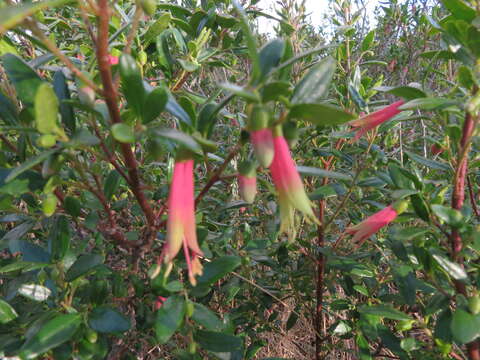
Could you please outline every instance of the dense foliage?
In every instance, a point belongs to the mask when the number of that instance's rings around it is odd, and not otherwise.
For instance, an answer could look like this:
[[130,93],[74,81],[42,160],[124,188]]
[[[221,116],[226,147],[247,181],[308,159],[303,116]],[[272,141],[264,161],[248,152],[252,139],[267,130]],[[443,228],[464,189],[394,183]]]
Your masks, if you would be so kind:
[[[476,0],[387,0],[379,2],[374,16],[368,15],[363,0],[333,0],[320,29],[309,23],[308,10],[303,0],[278,0],[274,16],[262,10],[255,0],[118,0],[4,0],[0,6],[0,358],[11,359],[439,359],[480,359],[480,207],[480,2]],[[273,24],[268,34],[258,33],[258,22],[267,19]]]

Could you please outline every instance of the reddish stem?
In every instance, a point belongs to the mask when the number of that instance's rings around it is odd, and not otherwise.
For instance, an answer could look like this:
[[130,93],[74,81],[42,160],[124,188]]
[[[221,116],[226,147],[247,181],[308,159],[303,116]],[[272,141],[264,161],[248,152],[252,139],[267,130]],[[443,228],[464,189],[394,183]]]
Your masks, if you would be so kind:
[[[108,58],[108,42],[109,26],[110,10],[108,4],[108,0],[98,0],[98,7],[99,11],[97,45],[97,58],[99,66],[99,70],[104,90],[104,95],[111,119],[112,123],[120,123],[122,122],[118,105],[118,97],[114,86]],[[130,181],[129,184],[131,189],[147,219],[148,226],[152,229],[155,227],[155,215],[142,189],[138,172],[137,163],[136,159],[129,144],[120,143],[121,150],[127,169]]]

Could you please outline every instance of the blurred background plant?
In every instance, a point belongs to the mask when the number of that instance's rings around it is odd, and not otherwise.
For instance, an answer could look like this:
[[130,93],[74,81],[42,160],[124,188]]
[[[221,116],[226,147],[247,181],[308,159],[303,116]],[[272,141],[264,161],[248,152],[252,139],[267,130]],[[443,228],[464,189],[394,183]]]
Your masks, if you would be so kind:
[[[381,0],[372,15],[363,0],[329,0],[329,13],[318,26],[311,23],[306,1],[278,0],[273,14],[261,8],[258,1],[208,0],[161,1],[51,0],[34,2],[7,0],[0,4],[0,357],[8,359],[394,359],[480,359],[479,230],[480,171],[479,112],[480,3],[475,0]],[[204,271],[194,287],[189,284],[185,257],[178,255],[170,275],[157,263],[166,239],[167,203],[174,162],[185,154],[194,159],[196,221]],[[293,242],[280,230],[280,210],[269,169],[259,166],[249,139],[249,131],[274,128],[285,136],[319,223],[296,216]],[[394,221],[359,246],[344,231],[398,200],[407,207]],[[401,112],[354,143],[349,121],[402,99]],[[238,187],[238,174],[256,178],[256,191]],[[273,23],[267,34],[257,31],[266,18]]]

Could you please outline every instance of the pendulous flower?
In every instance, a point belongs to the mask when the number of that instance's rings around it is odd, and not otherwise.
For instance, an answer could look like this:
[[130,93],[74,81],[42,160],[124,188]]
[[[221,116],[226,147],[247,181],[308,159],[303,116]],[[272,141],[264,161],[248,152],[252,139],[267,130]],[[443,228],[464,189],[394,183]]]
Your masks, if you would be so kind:
[[249,112],[248,128],[252,145],[257,159],[260,164],[265,167],[269,167],[273,159],[274,155],[273,135],[271,130],[269,127],[269,113],[267,109],[260,105],[255,105],[248,110]]
[[193,159],[182,159],[175,162],[171,186],[168,201],[167,238],[161,257],[167,266],[166,277],[172,269],[174,259],[182,246],[187,264],[190,283],[195,286],[196,282],[195,275],[202,275],[202,268],[199,257],[203,255],[197,243],[195,216],[194,193],[193,170]]
[[301,212],[314,222],[318,222],[312,209],[310,201],[304,189],[302,181],[298,172],[294,161],[291,156],[287,142],[282,133],[281,127],[277,126],[274,130],[275,135],[273,139],[274,145],[274,156],[270,169],[274,184],[278,192],[280,210],[281,224],[280,231],[285,231],[288,235],[289,239],[292,241],[296,234],[294,213],[295,209]]
[[240,164],[238,168],[239,172],[238,179],[239,193],[241,198],[246,202],[250,204],[253,203],[257,192],[256,181],[256,172],[255,163],[249,161],[245,161]]
[[348,234],[353,235],[352,241],[359,246],[371,236],[390,223],[395,220],[398,215],[405,211],[408,205],[407,201],[403,200],[400,200],[370,216],[359,224],[349,227],[344,231]]
[[356,133],[354,137],[353,141],[359,140],[364,134],[390,119],[402,111],[398,109],[404,102],[400,100],[396,102],[379,110],[374,112],[355,120],[349,122],[348,124],[356,129]]

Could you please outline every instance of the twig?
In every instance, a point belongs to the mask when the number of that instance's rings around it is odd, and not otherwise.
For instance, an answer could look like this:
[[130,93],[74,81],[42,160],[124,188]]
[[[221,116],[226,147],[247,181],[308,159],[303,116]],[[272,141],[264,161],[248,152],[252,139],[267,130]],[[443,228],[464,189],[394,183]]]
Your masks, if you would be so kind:
[[[97,58],[99,66],[99,70],[104,88],[104,95],[111,119],[112,123],[122,123],[117,100],[117,94],[113,83],[108,56],[108,46],[109,18],[110,10],[108,4],[108,0],[99,0],[98,5],[99,11],[97,45]],[[122,152],[129,176],[130,181],[129,186],[146,217],[149,228],[151,229],[155,228],[155,215],[146,198],[141,186],[138,171],[136,159],[129,144],[120,143],[121,152]]]

